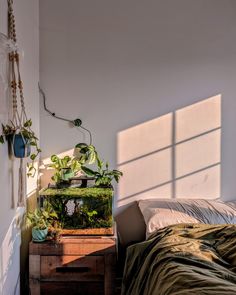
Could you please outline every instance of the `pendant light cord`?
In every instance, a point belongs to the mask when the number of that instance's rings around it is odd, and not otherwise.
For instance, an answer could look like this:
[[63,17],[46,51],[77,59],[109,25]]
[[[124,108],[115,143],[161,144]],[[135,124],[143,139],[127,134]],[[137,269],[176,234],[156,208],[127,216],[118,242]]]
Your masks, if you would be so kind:
[[76,127],[80,128],[86,131],[89,135],[89,143],[91,146],[92,142],[92,135],[89,129],[88,129],[83,126],[82,125],[82,120],[78,118],[74,120],[72,120],[56,115],[56,113],[49,110],[46,104],[46,97],[45,93],[40,86],[39,82],[38,84],[39,92],[40,92],[43,98],[43,102],[44,110],[48,113],[53,117],[60,120],[68,122],[72,124]]

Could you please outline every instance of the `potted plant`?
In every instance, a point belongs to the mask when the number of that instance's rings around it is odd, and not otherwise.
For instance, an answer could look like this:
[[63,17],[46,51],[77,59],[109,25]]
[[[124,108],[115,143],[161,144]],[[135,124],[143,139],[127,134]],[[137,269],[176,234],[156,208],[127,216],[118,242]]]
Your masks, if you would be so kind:
[[70,180],[70,178],[74,177],[81,169],[81,163],[76,159],[69,156],[66,156],[62,158],[60,158],[56,155],[52,155],[51,158],[52,164],[49,164],[49,167],[54,168],[55,172],[51,179],[55,182],[57,187],[60,188],[69,186]]
[[108,162],[105,163],[100,160],[98,156],[97,158],[97,171],[95,171],[85,166],[81,166],[82,171],[89,176],[91,176],[95,178],[95,184],[97,187],[112,188],[112,181],[115,180],[118,184],[120,177],[124,174],[120,171],[115,169],[111,170],[109,170],[109,166]]
[[28,226],[32,226],[32,240],[35,242],[41,242],[45,241],[46,238],[48,233],[48,227],[52,225],[53,221],[54,221],[58,218],[56,212],[51,208],[49,204],[48,205],[43,207],[44,208],[37,208],[32,212],[28,212],[27,216],[26,217],[26,225]]
[[7,140],[11,147],[11,150],[15,157],[20,158],[30,157],[32,162],[27,164],[28,170],[27,176],[34,176],[36,171],[34,166],[34,162],[36,158],[41,151],[38,145],[38,139],[35,135],[34,131],[31,128],[32,124],[32,120],[30,119],[25,122],[21,128],[17,127],[12,123],[9,125],[2,125],[2,134],[0,137],[0,143],[4,144]]

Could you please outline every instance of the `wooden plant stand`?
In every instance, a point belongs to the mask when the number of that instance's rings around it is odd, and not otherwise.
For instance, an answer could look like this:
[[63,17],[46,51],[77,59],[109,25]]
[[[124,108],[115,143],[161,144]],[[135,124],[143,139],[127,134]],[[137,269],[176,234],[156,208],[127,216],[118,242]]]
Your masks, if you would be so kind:
[[62,295],[66,294],[75,295],[111,295],[115,294],[115,280],[117,255],[116,246],[117,240],[116,236],[77,236],[64,237],[57,243],[49,241],[41,243],[36,243],[30,242],[29,249],[29,280],[30,290],[32,295]]

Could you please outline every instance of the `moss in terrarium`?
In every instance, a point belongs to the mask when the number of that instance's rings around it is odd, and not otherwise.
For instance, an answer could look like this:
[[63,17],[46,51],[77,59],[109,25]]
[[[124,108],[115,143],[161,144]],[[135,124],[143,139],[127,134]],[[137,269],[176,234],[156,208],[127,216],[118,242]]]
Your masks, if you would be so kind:
[[[113,222],[112,217],[112,200],[113,192],[111,189],[97,188],[77,188],[76,190],[74,188],[56,190],[58,189],[47,189],[45,194],[45,189],[41,194],[46,195],[47,199],[57,214],[62,228],[72,229],[99,228],[106,228],[111,227]],[[77,195],[68,195],[72,192],[73,194],[77,191]],[[66,195],[62,195],[62,192],[65,193],[66,191]],[[60,193],[61,195],[57,195]]]
[[67,188],[60,188],[62,189],[50,188],[42,189],[39,193],[40,195],[47,196],[64,196],[83,197],[102,197],[100,196],[112,197],[113,193],[113,190],[110,188],[99,188],[95,187],[85,188],[80,188],[71,187]]

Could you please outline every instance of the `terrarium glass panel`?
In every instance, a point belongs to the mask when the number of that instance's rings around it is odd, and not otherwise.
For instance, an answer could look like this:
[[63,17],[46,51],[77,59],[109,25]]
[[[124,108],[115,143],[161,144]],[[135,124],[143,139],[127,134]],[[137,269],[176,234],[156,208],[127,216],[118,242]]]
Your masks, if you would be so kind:
[[50,188],[44,189],[40,191],[40,195],[50,203],[57,214],[59,223],[62,229],[88,229],[111,228],[113,224],[112,212],[113,190],[110,188],[73,188],[63,188],[62,189]]

